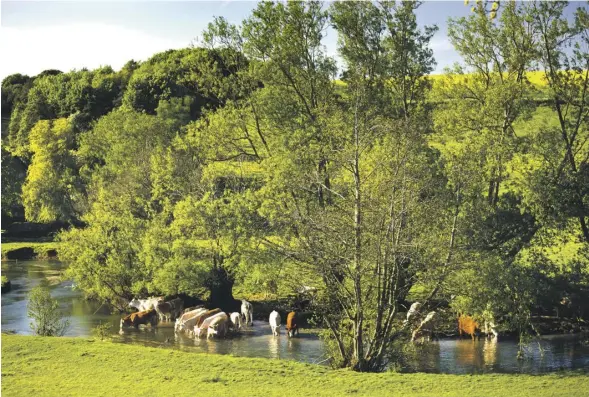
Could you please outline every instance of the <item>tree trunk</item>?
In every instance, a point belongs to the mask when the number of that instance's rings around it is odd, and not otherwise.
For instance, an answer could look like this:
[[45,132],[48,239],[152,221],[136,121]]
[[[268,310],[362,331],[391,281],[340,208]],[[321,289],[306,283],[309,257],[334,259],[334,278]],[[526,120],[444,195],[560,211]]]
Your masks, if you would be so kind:
[[236,302],[233,296],[232,291],[234,283],[233,277],[228,274],[224,268],[219,267],[212,270],[210,276],[209,281],[207,286],[210,291],[210,303],[215,307],[221,308],[224,311],[235,311]]

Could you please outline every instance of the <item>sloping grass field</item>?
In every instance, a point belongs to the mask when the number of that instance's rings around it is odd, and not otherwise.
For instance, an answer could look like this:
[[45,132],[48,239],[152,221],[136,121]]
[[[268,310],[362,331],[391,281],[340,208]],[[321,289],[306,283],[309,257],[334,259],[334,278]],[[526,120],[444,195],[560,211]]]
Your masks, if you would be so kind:
[[2,396],[266,396],[403,396],[407,397],[422,396],[490,397],[497,396],[522,397],[520,396],[589,396],[589,376],[584,372],[541,375],[457,375],[384,373],[380,374],[364,374],[289,361],[257,359],[183,352],[169,349],[127,345],[82,338],[45,338],[2,334]]

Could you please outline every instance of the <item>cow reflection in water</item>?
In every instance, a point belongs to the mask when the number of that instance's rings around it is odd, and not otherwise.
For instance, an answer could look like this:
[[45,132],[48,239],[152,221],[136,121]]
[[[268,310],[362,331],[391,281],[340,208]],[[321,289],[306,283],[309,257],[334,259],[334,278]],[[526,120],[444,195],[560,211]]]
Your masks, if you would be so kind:
[[480,343],[474,343],[469,340],[457,340],[455,345],[456,353],[456,362],[462,366],[469,367],[481,368],[483,365],[485,360],[484,357],[483,350]]
[[485,366],[490,367],[494,367],[497,363],[497,358],[498,353],[497,344],[497,338],[489,339],[485,340],[483,349],[484,353],[484,358]]
[[297,356],[302,352],[300,339],[296,340],[293,340],[293,338],[289,338],[287,341],[287,351],[291,353],[294,353],[294,356]]
[[224,353],[219,349],[221,348],[221,344],[216,341],[209,339],[205,339],[205,347],[207,352],[211,354],[217,354]]
[[269,357],[272,358],[280,358],[279,349],[279,345],[281,338],[274,337],[269,335],[268,339]]

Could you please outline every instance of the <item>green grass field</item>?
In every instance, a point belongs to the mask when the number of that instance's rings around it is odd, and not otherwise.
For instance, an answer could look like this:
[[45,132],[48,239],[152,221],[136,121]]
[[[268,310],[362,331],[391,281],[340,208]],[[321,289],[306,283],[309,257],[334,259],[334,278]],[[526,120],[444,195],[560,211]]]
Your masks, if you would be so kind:
[[331,370],[324,367],[279,360],[243,358],[183,352],[169,349],[117,344],[81,338],[46,338],[2,334],[2,396],[126,396],[278,396],[296,395],[303,396],[455,396],[459,397],[526,396],[571,396],[580,397],[589,395],[589,377],[583,373],[566,373],[535,376],[527,375],[453,375],[384,373],[380,374],[362,374],[344,370]]

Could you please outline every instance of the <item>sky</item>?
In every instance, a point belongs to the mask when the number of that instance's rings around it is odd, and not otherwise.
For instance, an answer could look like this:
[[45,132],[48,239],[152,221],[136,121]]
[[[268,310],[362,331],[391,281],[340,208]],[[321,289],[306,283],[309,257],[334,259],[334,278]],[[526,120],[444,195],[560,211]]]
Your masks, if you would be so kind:
[[[0,52],[2,60],[0,64],[0,79],[14,73],[33,75],[47,69],[57,69],[64,72],[85,67],[89,69],[110,65],[117,71],[129,60],[145,60],[158,52],[186,47],[193,43],[198,44],[197,38],[215,16],[223,16],[231,22],[238,24],[250,14],[256,3],[252,1],[132,1],[9,1],[1,0],[0,5]],[[437,24],[439,28],[431,44],[437,64],[437,74],[460,59],[447,38],[447,18],[469,15],[469,7],[461,1],[427,1],[418,9],[417,16],[419,25]],[[328,54],[336,55],[337,38],[333,29],[328,29],[324,42]]]

